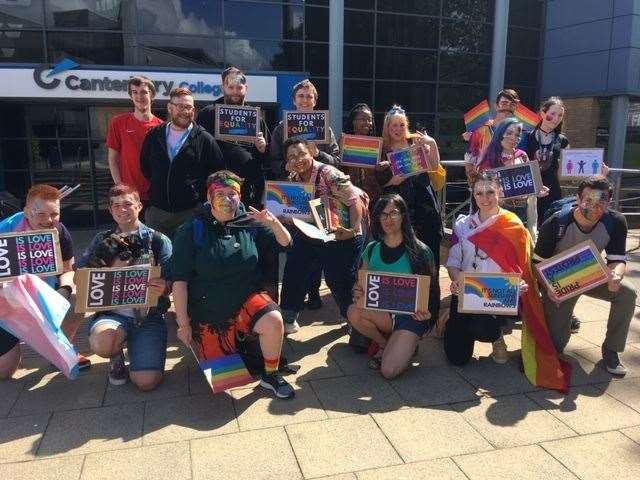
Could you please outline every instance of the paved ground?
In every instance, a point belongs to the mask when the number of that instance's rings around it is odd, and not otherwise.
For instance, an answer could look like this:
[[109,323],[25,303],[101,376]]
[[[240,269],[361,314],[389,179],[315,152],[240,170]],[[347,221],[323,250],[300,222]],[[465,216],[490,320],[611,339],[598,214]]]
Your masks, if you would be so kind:
[[[506,365],[497,365],[488,357],[490,345],[477,343],[473,361],[462,369],[448,366],[438,338],[423,339],[415,365],[399,379],[389,382],[367,369],[365,358],[352,353],[347,345],[344,327],[333,322],[337,315],[328,296],[322,314],[305,313],[302,331],[287,338],[285,352],[289,360],[302,366],[298,374],[289,378],[298,388],[293,401],[277,401],[250,386],[212,396],[190,356],[179,345],[171,327],[166,380],[156,392],[140,394],[130,386],[108,386],[105,363],[94,356],[94,367],[72,383],[53,371],[40,359],[30,354],[14,381],[0,383],[0,478],[15,480],[28,479],[238,479],[251,478],[420,479],[425,478],[478,479],[531,478],[568,479],[637,478],[640,465],[640,307],[635,314],[623,359],[631,371],[624,380],[613,379],[602,369],[599,352],[608,311],[605,303],[582,297],[575,312],[583,323],[580,332],[570,340],[568,356],[574,366],[571,392],[566,396],[532,387],[517,370],[518,329],[506,340],[514,358]],[[633,270],[629,275],[640,287],[640,249],[632,253]],[[638,236],[630,240],[629,247],[638,247]],[[86,347],[86,338],[80,338],[79,345]]]

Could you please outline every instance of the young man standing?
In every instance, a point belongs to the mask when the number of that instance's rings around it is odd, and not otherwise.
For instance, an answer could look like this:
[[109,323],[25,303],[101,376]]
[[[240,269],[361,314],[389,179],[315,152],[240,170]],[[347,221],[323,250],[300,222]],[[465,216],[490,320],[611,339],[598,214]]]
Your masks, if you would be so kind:
[[128,92],[134,106],[134,111],[116,116],[110,121],[106,142],[108,149],[108,159],[109,167],[114,184],[124,183],[133,186],[140,194],[143,201],[148,200],[149,181],[143,175],[140,166],[140,153],[144,139],[150,129],[161,124],[162,120],[151,113],[151,106],[156,93],[155,84],[145,76],[134,76],[129,79],[128,86]]

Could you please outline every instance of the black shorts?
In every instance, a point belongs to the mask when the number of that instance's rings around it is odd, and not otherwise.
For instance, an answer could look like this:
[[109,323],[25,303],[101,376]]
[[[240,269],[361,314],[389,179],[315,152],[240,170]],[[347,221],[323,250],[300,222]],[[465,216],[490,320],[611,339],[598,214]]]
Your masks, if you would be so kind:
[[5,354],[15,347],[15,345],[19,343],[19,339],[12,335],[2,328],[0,326],[0,356]]

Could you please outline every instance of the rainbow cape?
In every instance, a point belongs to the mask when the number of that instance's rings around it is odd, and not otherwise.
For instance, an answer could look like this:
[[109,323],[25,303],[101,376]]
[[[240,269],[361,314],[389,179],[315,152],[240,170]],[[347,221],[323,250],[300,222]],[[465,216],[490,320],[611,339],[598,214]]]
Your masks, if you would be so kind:
[[479,127],[485,124],[490,118],[490,109],[488,101],[486,99],[481,102],[472,108],[464,114],[464,119],[466,131],[471,132],[475,131]]
[[502,209],[500,213],[480,226],[468,239],[497,263],[503,271],[519,273],[528,286],[528,291],[520,297],[523,324],[521,353],[526,377],[533,385],[557,390],[567,394],[571,375],[571,365],[559,357],[552,342],[545,319],[540,294],[530,261],[532,253],[532,241],[529,233],[515,214]]
[[533,130],[541,119],[540,115],[521,104],[518,104],[515,113],[515,117],[523,123],[523,130]]

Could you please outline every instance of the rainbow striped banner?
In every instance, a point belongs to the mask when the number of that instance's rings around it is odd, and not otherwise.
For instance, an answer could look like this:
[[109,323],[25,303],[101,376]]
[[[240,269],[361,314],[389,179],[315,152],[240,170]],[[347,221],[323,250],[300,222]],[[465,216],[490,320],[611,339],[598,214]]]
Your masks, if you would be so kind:
[[526,131],[533,130],[537,125],[540,122],[541,118],[539,114],[531,110],[522,104],[518,103],[515,113],[515,117],[523,123],[523,129]]
[[382,147],[382,138],[366,136],[343,134],[342,139],[342,165],[364,168],[374,168],[378,162]]
[[239,354],[233,354],[211,359],[199,360],[199,366],[203,373],[207,382],[215,394],[231,388],[245,385],[252,382],[253,378],[249,373],[242,359]]
[[518,306],[520,275],[513,273],[488,273],[462,272],[460,278],[461,294],[459,295],[458,312],[463,313],[476,313],[498,315],[518,315]]
[[468,132],[473,132],[478,128],[486,123],[490,118],[490,109],[488,101],[486,99],[481,102],[472,108],[464,114],[464,120],[467,133]]
[[404,176],[411,176],[426,172],[436,171],[438,166],[432,166],[427,149],[421,145],[414,145],[414,146],[399,150],[387,153],[387,158],[390,164],[393,175]]

